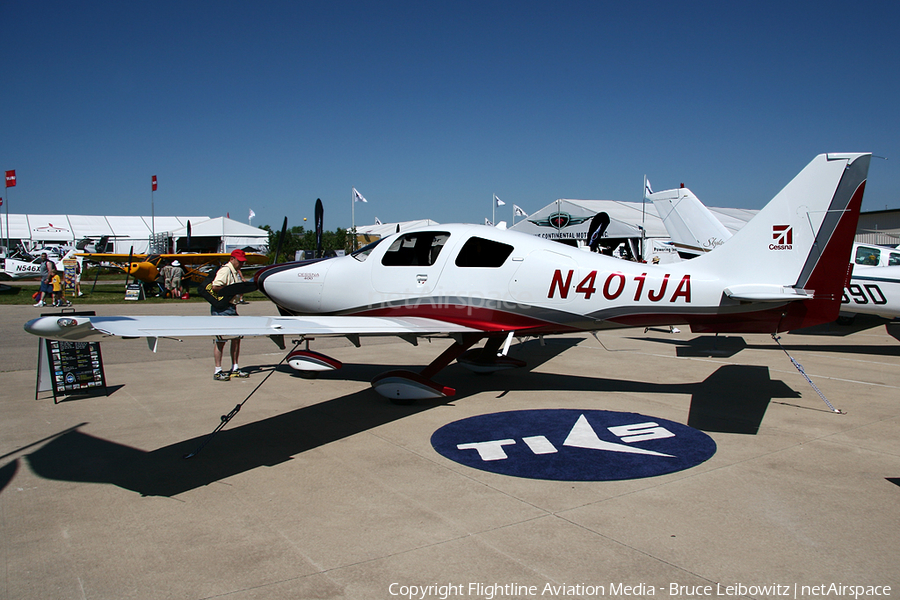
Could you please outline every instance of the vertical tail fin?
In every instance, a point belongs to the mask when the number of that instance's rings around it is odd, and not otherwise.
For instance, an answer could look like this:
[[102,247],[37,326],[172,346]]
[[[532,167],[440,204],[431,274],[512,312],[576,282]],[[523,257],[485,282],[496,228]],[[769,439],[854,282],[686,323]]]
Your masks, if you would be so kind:
[[726,243],[715,251],[694,259],[729,280],[745,283],[755,281],[764,286],[781,286],[805,293],[812,299],[792,302],[783,310],[778,330],[787,330],[831,321],[837,318],[843,288],[849,277],[852,247],[871,155],[867,153],[819,155],[805,168],[743,228]]
[[647,196],[653,203],[679,255],[683,258],[692,258],[710,251],[721,245],[733,235],[690,190],[684,187],[676,189],[657,192]]

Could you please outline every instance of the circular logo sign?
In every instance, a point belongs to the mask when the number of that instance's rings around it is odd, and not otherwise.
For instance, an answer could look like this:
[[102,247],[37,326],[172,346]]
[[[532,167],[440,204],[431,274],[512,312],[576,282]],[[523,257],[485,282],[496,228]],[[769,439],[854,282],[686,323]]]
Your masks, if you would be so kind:
[[552,214],[549,218],[550,223],[553,227],[560,228],[564,228],[570,223],[571,217],[568,213],[559,212]]
[[693,467],[709,459],[716,452],[716,444],[708,435],[691,427],[668,420],[638,414],[597,410],[543,409],[506,412],[475,416],[445,425],[432,435],[431,444],[437,452],[449,459],[467,466],[496,473],[526,478],[571,481],[595,481],[633,479],[656,476]]

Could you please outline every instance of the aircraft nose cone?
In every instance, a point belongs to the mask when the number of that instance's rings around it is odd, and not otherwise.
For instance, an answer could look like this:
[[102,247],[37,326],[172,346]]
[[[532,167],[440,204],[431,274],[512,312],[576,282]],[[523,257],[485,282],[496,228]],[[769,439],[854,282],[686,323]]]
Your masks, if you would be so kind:
[[326,273],[328,269],[328,259],[316,259],[314,260],[272,266],[258,272],[255,278],[258,288],[278,306],[298,312],[310,312],[318,310]]

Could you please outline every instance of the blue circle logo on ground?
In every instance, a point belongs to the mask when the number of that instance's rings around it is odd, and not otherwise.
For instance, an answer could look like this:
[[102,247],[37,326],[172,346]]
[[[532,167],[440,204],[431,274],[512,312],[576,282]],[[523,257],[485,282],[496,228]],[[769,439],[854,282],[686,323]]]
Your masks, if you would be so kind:
[[708,435],[691,427],[668,420],[638,414],[597,410],[543,409],[504,412],[475,416],[445,425],[432,435],[431,444],[437,452],[455,462],[478,469],[512,476],[537,479],[572,481],[596,481],[644,478],[675,472],[696,466],[709,459],[716,452],[716,444]]

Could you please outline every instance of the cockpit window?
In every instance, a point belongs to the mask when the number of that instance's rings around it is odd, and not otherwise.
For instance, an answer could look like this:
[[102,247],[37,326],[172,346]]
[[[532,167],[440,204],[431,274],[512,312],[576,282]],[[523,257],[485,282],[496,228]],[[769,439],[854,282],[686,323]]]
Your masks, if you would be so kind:
[[497,268],[503,265],[503,264],[513,251],[513,246],[495,241],[477,237],[471,237],[464,245],[456,259],[456,265],[460,267],[476,267]]
[[404,234],[397,237],[386,252],[382,260],[383,266],[428,266],[433,265],[450,234],[446,232],[416,232]]
[[860,265],[871,266],[877,266],[880,261],[880,250],[869,247],[859,246],[857,250],[855,258],[855,263]]
[[365,262],[369,255],[372,251],[384,238],[380,238],[372,243],[370,243],[356,251],[351,254],[355,259],[361,262]]

